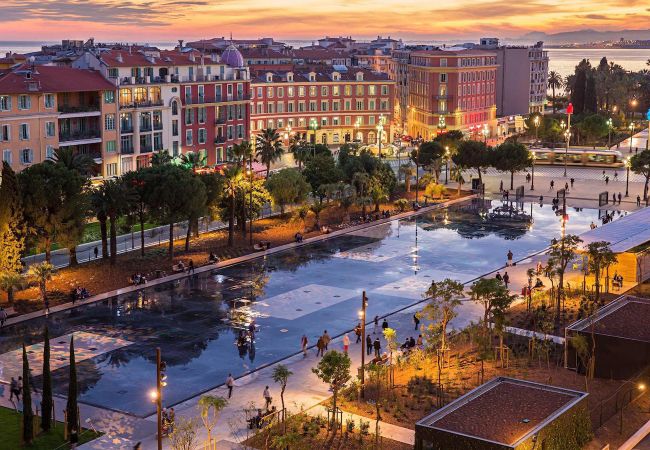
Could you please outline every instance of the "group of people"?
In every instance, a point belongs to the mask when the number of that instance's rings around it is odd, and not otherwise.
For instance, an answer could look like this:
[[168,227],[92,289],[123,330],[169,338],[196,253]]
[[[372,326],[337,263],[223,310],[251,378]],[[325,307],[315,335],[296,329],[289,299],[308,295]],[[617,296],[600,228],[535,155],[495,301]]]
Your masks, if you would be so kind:
[[77,286],[76,288],[71,291],[70,297],[73,304],[78,300],[82,300],[90,297],[90,294],[86,288]]
[[404,343],[400,346],[400,351],[401,349],[403,353],[407,354],[417,346],[418,348],[422,348],[423,346],[423,339],[421,333],[418,337],[417,342],[412,336],[406,339]]
[[208,258],[208,262],[211,263],[217,263],[218,261],[218,259],[216,255],[211,251]]
[[[323,356],[324,354],[328,349],[329,342],[331,341],[331,338],[326,329],[324,332],[318,339],[316,344],[317,352],[316,356]],[[304,350],[305,346],[304,348],[303,346],[303,352]]]
[[0,307],[0,328],[2,328],[8,317],[7,311],[1,306]]
[[510,279],[509,275],[507,271],[506,270],[502,276],[500,273],[501,272],[497,272],[495,276],[496,279],[504,283],[505,287],[507,288],[510,281]]
[[162,430],[164,435],[168,435],[172,433],[174,429],[175,421],[175,412],[173,407],[169,408],[170,409],[163,408],[162,413]]
[[[194,263],[192,259],[190,259],[189,258],[187,268],[185,265],[183,261],[179,261],[176,265],[172,267],[172,271],[176,273],[183,272],[185,272],[193,274],[195,271],[195,267]],[[210,256],[215,258],[216,260],[216,256],[214,256],[211,252]]]
[[147,280],[146,276],[139,272],[134,274],[130,277],[130,280],[131,284],[135,285],[146,284]]
[[303,234],[299,232],[296,232],[294,236],[294,239],[296,243],[302,243],[303,241]]
[[614,287],[621,288],[623,285],[623,276],[615,272],[615,273],[612,279],[612,284]]

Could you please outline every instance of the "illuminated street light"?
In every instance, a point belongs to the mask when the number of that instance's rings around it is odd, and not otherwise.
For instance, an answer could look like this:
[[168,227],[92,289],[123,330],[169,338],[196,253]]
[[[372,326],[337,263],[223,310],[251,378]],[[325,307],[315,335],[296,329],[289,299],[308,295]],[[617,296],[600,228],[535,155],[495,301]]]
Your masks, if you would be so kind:
[[382,158],[382,137],[384,129],[383,125],[384,119],[384,118],[383,114],[379,116],[379,123],[376,127],[378,134],[378,142],[379,142],[378,146],[379,158]]
[[635,123],[633,122],[631,122],[629,126],[630,132],[630,138],[629,153],[633,152],[632,151],[632,144],[634,133],[635,127]]
[[540,116],[538,115],[536,115],[533,120],[533,121],[535,128],[535,145],[537,145],[538,139],[538,131],[540,123]]
[[606,123],[608,127],[608,150],[611,146],[611,133],[613,126],[613,122],[611,118],[609,118],[606,122]]
[[625,159],[626,175],[626,186],[625,197],[629,197],[629,178],[631,162],[629,157]]

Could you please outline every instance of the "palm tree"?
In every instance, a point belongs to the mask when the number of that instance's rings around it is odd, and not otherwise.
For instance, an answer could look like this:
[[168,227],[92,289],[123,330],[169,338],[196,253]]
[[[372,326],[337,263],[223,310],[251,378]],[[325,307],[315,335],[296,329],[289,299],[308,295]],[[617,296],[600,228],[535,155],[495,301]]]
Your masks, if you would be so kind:
[[299,170],[301,170],[304,163],[308,160],[311,155],[311,151],[302,140],[301,141],[297,135],[290,137],[289,152],[293,153],[294,161],[297,162]]
[[235,201],[242,179],[242,172],[239,166],[226,168],[224,171],[224,177],[225,181],[224,188],[224,192],[230,200],[228,224],[228,246],[233,246],[234,242],[233,236],[234,232],[235,208],[236,206]]
[[155,167],[156,166],[162,166],[171,163],[172,159],[173,159],[169,152],[165,150],[159,150],[152,155],[151,161],[151,165]]
[[320,216],[323,210],[330,206],[326,203],[321,203],[323,202],[319,203],[314,203],[309,206],[309,210],[313,213],[314,213],[315,220],[314,229],[316,230],[320,230],[321,225],[320,224]]
[[208,442],[211,446],[212,440],[212,430],[217,424],[218,417],[221,410],[222,410],[227,406],[228,402],[225,398],[208,395],[200,396],[198,403],[198,407],[200,411],[201,419],[206,429],[208,438]]
[[266,165],[266,180],[269,177],[270,167],[272,163],[280,159],[284,151],[282,144],[282,140],[280,135],[276,129],[267,128],[260,133],[257,137],[257,147],[256,156],[260,162]]
[[9,305],[13,304],[14,297],[13,294],[15,290],[23,289],[25,286],[25,281],[21,274],[17,272],[11,272],[7,271],[0,274],[0,290],[7,292],[7,297]]
[[107,223],[108,218],[107,213],[107,199],[105,195],[105,191],[101,187],[93,189],[90,198],[91,207],[100,225],[100,229],[102,252],[102,259],[106,259],[109,257],[108,250]]
[[198,168],[205,167],[207,163],[207,159],[205,155],[201,153],[197,153],[192,151],[181,155],[181,163],[190,167],[194,172]]
[[95,162],[89,155],[76,152],[70,147],[65,147],[63,148],[55,149],[51,162],[61,165],[71,170],[75,170],[81,174],[86,175],[90,173],[90,169],[94,166]]
[[106,180],[100,188],[105,201],[106,215],[110,222],[110,264],[113,265],[116,263],[117,249],[117,221],[126,209],[129,202],[129,193],[125,185],[121,180],[112,179]]
[[415,173],[415,171],[412,165],[408,164],[403,164],[399,169],[399,174],[404,176],[405,186],[405,190],[407,193],[410,192],[411,188],[411,184],[412,178]]
[[248,162],[249,162],[254,155],[253,147],[249,141],[243,141],[239,144],[234,144],[231,150],[231,155],[233,162],[241,165],[243,170]]
[[[285,420],[286,412],[285,408],[284,395],[289,377],[294,374],[289,368],[281,363],[274,368],[272,375],[274,382],[279,383],[281,387],[281,393],[280,393],[282,408],[282,413],[283,423]],[[286,434],[286,423],[284,423],[284,431]]]
[[365,221],[366,215],[366,206],[372,202],[368,197],[368,192],[370,185],[370,179],[369,175],[365,172],[358,172],[354,174],[352,181],[352,185],[355,187],[357,200],[362,207],[362,217]]
[[29,274],[36,278],[37,282],[38,282],[41,299],[46,304],[47,294],[46,285],[47,281],[51,280],[53,274],[55,269],[53,265],[47,262],[31,265],[29,269]]
[[548,82],[548,87],[552,90],[553,110],[554,115],[556,111],[556,89],[560,88],[564,85],[562,77],[558,72],[554,71],[550,71],[548,77],[547,84]]

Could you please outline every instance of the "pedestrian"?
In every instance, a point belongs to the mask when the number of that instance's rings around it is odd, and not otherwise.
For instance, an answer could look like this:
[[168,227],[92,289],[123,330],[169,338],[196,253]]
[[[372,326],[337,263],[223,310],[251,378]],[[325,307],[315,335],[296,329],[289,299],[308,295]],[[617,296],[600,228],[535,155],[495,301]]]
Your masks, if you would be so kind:
[[381,343],[380,342],[379,338],[377,337],[374,342],[373,344],[374,350],[374,354],[376,358],[380,358]]
[[617,198],[615,193],[612,193],[613,204],[615,205],[616,203],[616,198]]
[[417,342],[417,346],[418,348],[422,348],[423,344],[423,339],[421,334],[419,334],[418,337]]
[[617,181],[618,179],[618,173],[616,170],[614,173],[614,181]]
[[226,385],[228,389],[228,398],[231,398],[234,385],[234,379],[232,375],[232,374],[229,373],[229,374],[226,381]]
[[317,348],[317,357],[320,356],[322,356],[324,353],[325,347],[322,336],[321,335],[318,339],[316,346]]
[[565,182],[565,191],[568,191],[569,189],[569,187],[568,182]]
[[608,185],[609,181],[609,176],[606,176],[605,179],[605,184]]
[[0,307],[0,328],[2,328],[7,319],[7,313],[5,309],[1,306]]
[[571,178],[570,181],[571,188],[573,188],[575,180],[574,178]]
[[382,323],[382,332],[386,330],[388,327],[389,329],[389,327],[388,323],[386,319],[384,319]]
[[415,325],[415,328],[413,329],[417,330],[419,326],[420,320],[417,313],[416,312],[413,316],[413,320]]
[[301,346],[304,357],[307,357],[308,337],[304,334],[303,334],[301,340]]
[[509,282],[509,276],[507,272],[508,271],[505,271],[503,277],[503,281],[507,289]]
[[529,183],[531,179],[531,177],[530,173],[526,173],[526,177],[525,178],[527,183]]
[[323,339],[324,349],[327,350],[328,350],[328,345],[331,340],[331,338],[327,331],[328,330],[324,330]]
[[195,267],[192,259],[189,260],[188,269],[188,273],[194,274],[195,270]]
[[512,251],[510,249],[507,254],[507,266],[512,266],[513,264],[513,256],[514,256]]
[[272,398],[270,394],[269,386],[267,385],[264,390],[263,392],[263,396],[265,400],[265,407],[268,412],[272,402]]
[[619,192],[618,195],[618,200],[620,206],[622,199],[622,197],[621,192]]
[[350,343],[350,339],[347,333],[346,333],[343,338],[343,350],[346,355],[348,354],[348,351]]
[[376,333],[378,330],[379,321],[379,317],[376,315],[374,318],[374,323],[373,334],[377,334]]
[[371,339],[370,335],[367,335],[366,338],[366,353],[369,357],[371,355],[373,346],[372,337]]
[[499,188],[500,192],[503,192],[503,180],[500,181],[500,186]]
[[550,189],[548,190],[552,191],[554,188],[554,180],[551,180],[550,183]]
[[603,179],[604,179],[606,175],[606,171],[604,169],[602,173]]
[[500,281],[503,281],[503,279],[500,273],[501,272],[497,272],[495,276],[496,279]]
[[17,401],[20,401],[20,392],[18,382],[14,377],[11,377],[10,386],[10,402],[12,401],[14,396],[15,396]]
[[637,207],[640,207],[641,205],[641,199],[640,195],[637,195],[636,201],[637,205]]
[[93,252],[94,250],[94,258],[97,259],[98,257],[98,248],[99,247],[95,246]]
[[354,331],[356,336],[356,343],[360,343],[362,338],[362,328],[360,323],[355,327]]

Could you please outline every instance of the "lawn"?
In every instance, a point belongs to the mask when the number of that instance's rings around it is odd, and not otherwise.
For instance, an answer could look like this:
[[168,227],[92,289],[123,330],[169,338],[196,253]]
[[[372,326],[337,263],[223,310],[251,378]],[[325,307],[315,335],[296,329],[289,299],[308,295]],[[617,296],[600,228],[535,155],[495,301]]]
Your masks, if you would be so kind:
[[[69,447],[63,437],[64,433],[63,427],[63,423],[57,422],[53,430],[45,434],[42,433],[37,436],[31,446],[21,446],[22,424],[22,415],[11,409],[0,407],[0,428],[2,437],[0,440],[0,450],[12,450],[22,448],[41,450],[68,449]],[[88,442],[98,437],[99,435],[90,430],[83,430],[80,436],[80,444]],[[36,424],[35,429],[40,431],[38,424]]]

